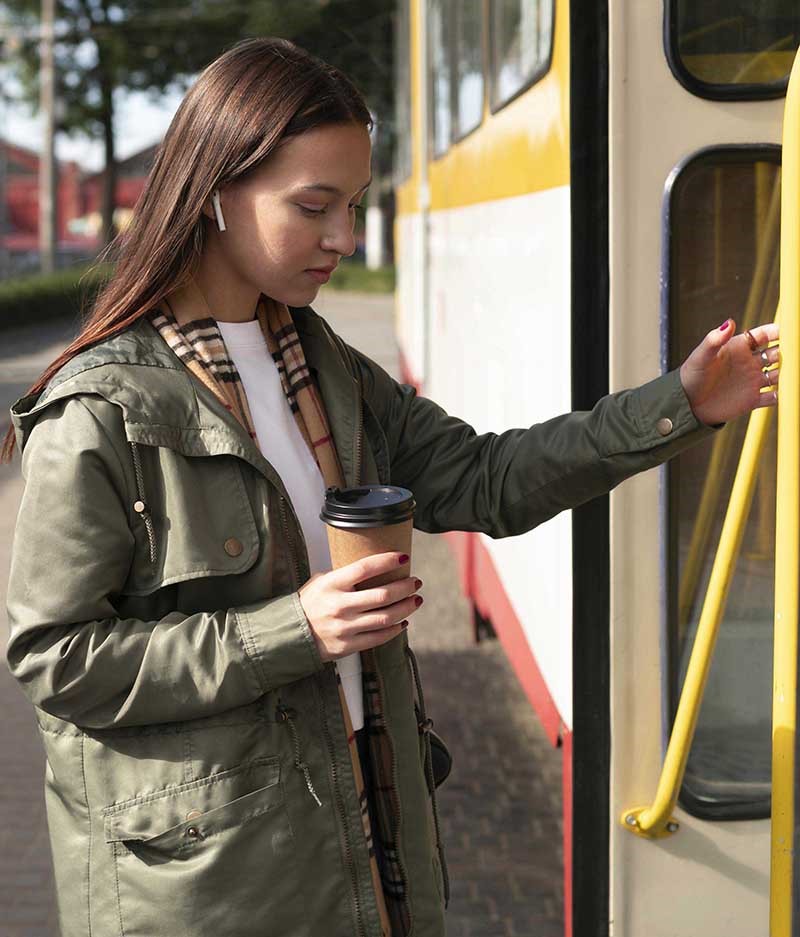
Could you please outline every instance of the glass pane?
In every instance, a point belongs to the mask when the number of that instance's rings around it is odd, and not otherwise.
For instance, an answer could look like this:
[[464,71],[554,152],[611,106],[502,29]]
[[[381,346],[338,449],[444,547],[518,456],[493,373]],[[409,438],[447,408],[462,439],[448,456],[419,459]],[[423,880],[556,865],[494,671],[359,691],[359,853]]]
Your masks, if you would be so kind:
[[450,37],[449,3],[444,0],[431,0],[429,21],[431,48],[430,52],[432,97],[432,122],[434,155],[441,155],[448,149],[451,138],[451,115],[452,111],[451,90]]
[[550,58],[553,27],[553,0],[497,0],[491,4],[493,91],[493,104],[497,106],[510,98],[545,70]]
[[395,185],[401,184],[411,173],[411,100],[410,77],[410,20],[409,0],[400,0],[395,31],[395,71],[396,75],[395,88]]
[[782,81],[788,76],[800,39],[800,6],[796,0],[709,0],[700,4],[694,0],[677,0],[673,4],[673,14],[676,18],[673,36],[677,37],[677,49],[672,52],[693,78],[705,84],[722,85],[767,85]]
[[455,32],[457,107],[457,136],[462,136],[477,126],[482,120],[483,101],[482,10],[482,0],[463,0],[455,5]]
[[[779,278],[780,167],[769,152],[719,150],[691,162],[673,183],[670,206],[670,367],[676,367],[708,332],[733,316],[740,330],[775,318]],[[712,816],[765,815],[769,803],[771,744],[771,701],[776,447],[775,420],[762,458],[754,496],[719,635],[680,801],[693,813]],[[738,420],[721,430],[714,438],[678,456],[669,467],[670,620],[677,659],[677,689],[682,685],[748,421]]]

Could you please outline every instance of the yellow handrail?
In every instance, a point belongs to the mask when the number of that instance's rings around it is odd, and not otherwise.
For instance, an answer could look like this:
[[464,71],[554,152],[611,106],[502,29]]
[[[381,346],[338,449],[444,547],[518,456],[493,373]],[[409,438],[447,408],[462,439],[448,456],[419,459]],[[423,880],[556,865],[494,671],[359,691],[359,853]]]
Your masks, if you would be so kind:
[[[682,569],[678,606],[678,633],[682,635],[690,617],[706,556],[714,518],[718,510],[721,497],[719,480],[735,438],[729,427],[715,437],[690,540],[687,556]],[[780,244],[780,179],[778,174],[773,185],[764,222],[757,225],[757,258],[745,308],[738,326],[742,330],[754,327],[765,316],[765,297],[769,292],[768,287],[775,275]]]
[[751,414],[698,626],[655,798],[652,805],[629,808],[622,813],[621,822],[630,831],[648,838],[657,838],[675,832],[679,827],[672,814],[678,798],[698,717],[720,623],[723,615],[753,496],[760,461],[773,413],[772,408],[760,408]]
[[776,496],[775,622],[774,627],[770,916],[770,937],[792,937],[792,893],[794,818],[794,753],[796,722],[798,595],[798,562],[800,558],[800,374],[800,91],[800,58],[799,54],[795,59],[787,92],[784,114],[782,164],[780,307],[782,311],[780,403],[778,426],[778,464]]

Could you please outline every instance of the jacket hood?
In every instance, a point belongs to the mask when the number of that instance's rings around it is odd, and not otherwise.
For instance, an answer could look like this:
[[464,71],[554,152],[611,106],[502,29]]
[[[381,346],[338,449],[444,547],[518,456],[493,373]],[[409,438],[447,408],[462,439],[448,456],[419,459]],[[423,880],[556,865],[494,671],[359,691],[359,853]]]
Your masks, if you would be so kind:
[[[128,441],[151,445],[167,445],[188,455],[238,454],[250,461],[261,461],[260,454],[240,425],[207,388],[196,380],[172,351],[148,319],[143,317],[128,329],[79,353],[59,370],[41,393],[21,397],[9,408],[19,451],[23,452],[30,433],[43,412],[58,401],[77,394],[97,395],[121,408]],[[316,372],[346,476],[352,473],[353,432],[357,420],[354,414],[360,392],[331,336],[330,327],[309,307],[290,309],[310,370]]]

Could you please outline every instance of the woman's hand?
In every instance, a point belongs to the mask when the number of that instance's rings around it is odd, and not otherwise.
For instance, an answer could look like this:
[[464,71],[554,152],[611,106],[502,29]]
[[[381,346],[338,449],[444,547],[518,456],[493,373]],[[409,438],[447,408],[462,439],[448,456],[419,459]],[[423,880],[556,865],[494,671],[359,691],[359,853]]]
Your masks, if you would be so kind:
[[378,587],[357,590],[358,584],[390,571],[394,572],[401,563],[402,554],[393,552],[370,556],[330,572],[314,574],[299,590],[299,596],[323,661],[334,660],[355,652],[378,646],[397,636],[408,623],[407,619],[422,603],[422,598],[414,595],[423,583],[419,579],[403,578]]
[[689,356],[680,368],[680,378],[693,412],[699,421],[707,425],[714,425],[728,421],[759,407],[776,405],[778,397],[777,387],[779,376],[779,350],[777,346],[768,348],[768,343],[777,341],[779,334],[778,324],[773,323],[753,328],[749,333],[753,338],[752,348],[747,332],[735,336],[735,322],[729,318],[723,325],[711,332]]

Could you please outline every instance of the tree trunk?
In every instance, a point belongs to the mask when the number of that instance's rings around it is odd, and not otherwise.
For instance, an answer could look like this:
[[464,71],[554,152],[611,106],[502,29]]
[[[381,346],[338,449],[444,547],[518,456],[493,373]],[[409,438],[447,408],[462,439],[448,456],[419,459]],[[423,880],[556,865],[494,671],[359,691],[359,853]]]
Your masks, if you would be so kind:
[[103,175],[101,205],[102,225],[101,230],[102,246],[107,245],[115,237],[114,217],[117,171],[115,156],[115,144],[113,123],[114,113],[113,90],[113,79],[110,63],[103,54],[102,46],[98,43],[98,60],[101,97],[101,119],[103,131],[105,166]]
[[42,24],[40,54],[40,109],[44,118],[44,134],[39,166],[39,247],[40,269],[42,273],[52,273],[56,265],[57,228],[56,216],[58,194],[57,189],[57,172],[54,147],[55,131],[55,69],[53,39],[55,8],[55,0],[42,0]]

